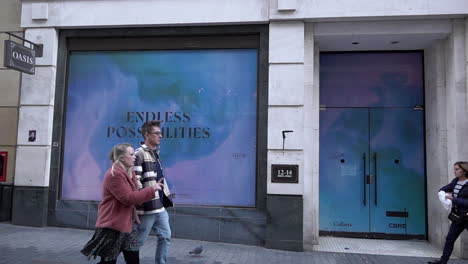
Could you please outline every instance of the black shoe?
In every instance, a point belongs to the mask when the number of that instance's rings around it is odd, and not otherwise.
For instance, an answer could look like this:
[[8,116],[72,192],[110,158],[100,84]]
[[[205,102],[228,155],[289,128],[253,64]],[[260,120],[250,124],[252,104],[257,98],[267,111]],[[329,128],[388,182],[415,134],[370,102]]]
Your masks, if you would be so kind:
[[427,262],[429,263],[427,264],[443,264],[447,262],[443,262],[440,260],[432,260]]

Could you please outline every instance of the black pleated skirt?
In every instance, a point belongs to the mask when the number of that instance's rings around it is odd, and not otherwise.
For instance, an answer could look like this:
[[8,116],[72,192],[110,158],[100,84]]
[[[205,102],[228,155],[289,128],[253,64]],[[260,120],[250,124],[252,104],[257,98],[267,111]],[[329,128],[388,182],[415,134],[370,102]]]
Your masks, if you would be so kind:
[[103,261],[108,261],[117,259],[118,255],[122,250],[131,251],[137,251],[139,248],[138,244],[136,227],[135,225],[131,233],[123,233],[112,229],[106,228],[97,228],[93,236],[90,241],[88,241],[84,247],[80,252],[84,255],[88,257],[88,261],[92,257],[96,258],[97,256],[101,257]]

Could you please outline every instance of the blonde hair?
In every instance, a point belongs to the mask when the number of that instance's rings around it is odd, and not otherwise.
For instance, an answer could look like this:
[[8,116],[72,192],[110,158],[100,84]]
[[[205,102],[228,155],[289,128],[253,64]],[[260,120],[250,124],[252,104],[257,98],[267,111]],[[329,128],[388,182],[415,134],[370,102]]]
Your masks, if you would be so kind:
[[126,169],[129,177],[132,177],[132,167],[128,168],[121,162],[121,158],[126,154],[128,146],[129,147],[133,147],[131,144],[127,143],[121,143],[114,146],[111,151],[109,157],[112,162],[111,173],[113,177],[114,175],[114,167],[117,165],[121,167],[125,170]]

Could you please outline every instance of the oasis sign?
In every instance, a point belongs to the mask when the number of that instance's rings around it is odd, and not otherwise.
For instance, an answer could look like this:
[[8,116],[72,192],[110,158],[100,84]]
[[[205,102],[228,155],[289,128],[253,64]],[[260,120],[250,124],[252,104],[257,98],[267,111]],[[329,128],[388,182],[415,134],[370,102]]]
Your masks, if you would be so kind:
[[4,66],[8,68],[15,69],[28,74],[35,74],[35,50],[26,47],[20,44],[10,40],[5,40]]

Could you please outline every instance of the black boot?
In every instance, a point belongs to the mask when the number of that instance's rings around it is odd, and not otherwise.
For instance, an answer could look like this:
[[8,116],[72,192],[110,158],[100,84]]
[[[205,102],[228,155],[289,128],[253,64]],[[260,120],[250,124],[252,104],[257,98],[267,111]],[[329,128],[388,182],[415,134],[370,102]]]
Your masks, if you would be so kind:
[[125,251],[125,250],[121,252],[123,252],[124,258],[127,264],[139,264],[139,251]]
[[427,262],[429,263],[427,264],[447,264],[447,262],[443,262],[440,260],[432,260]]

